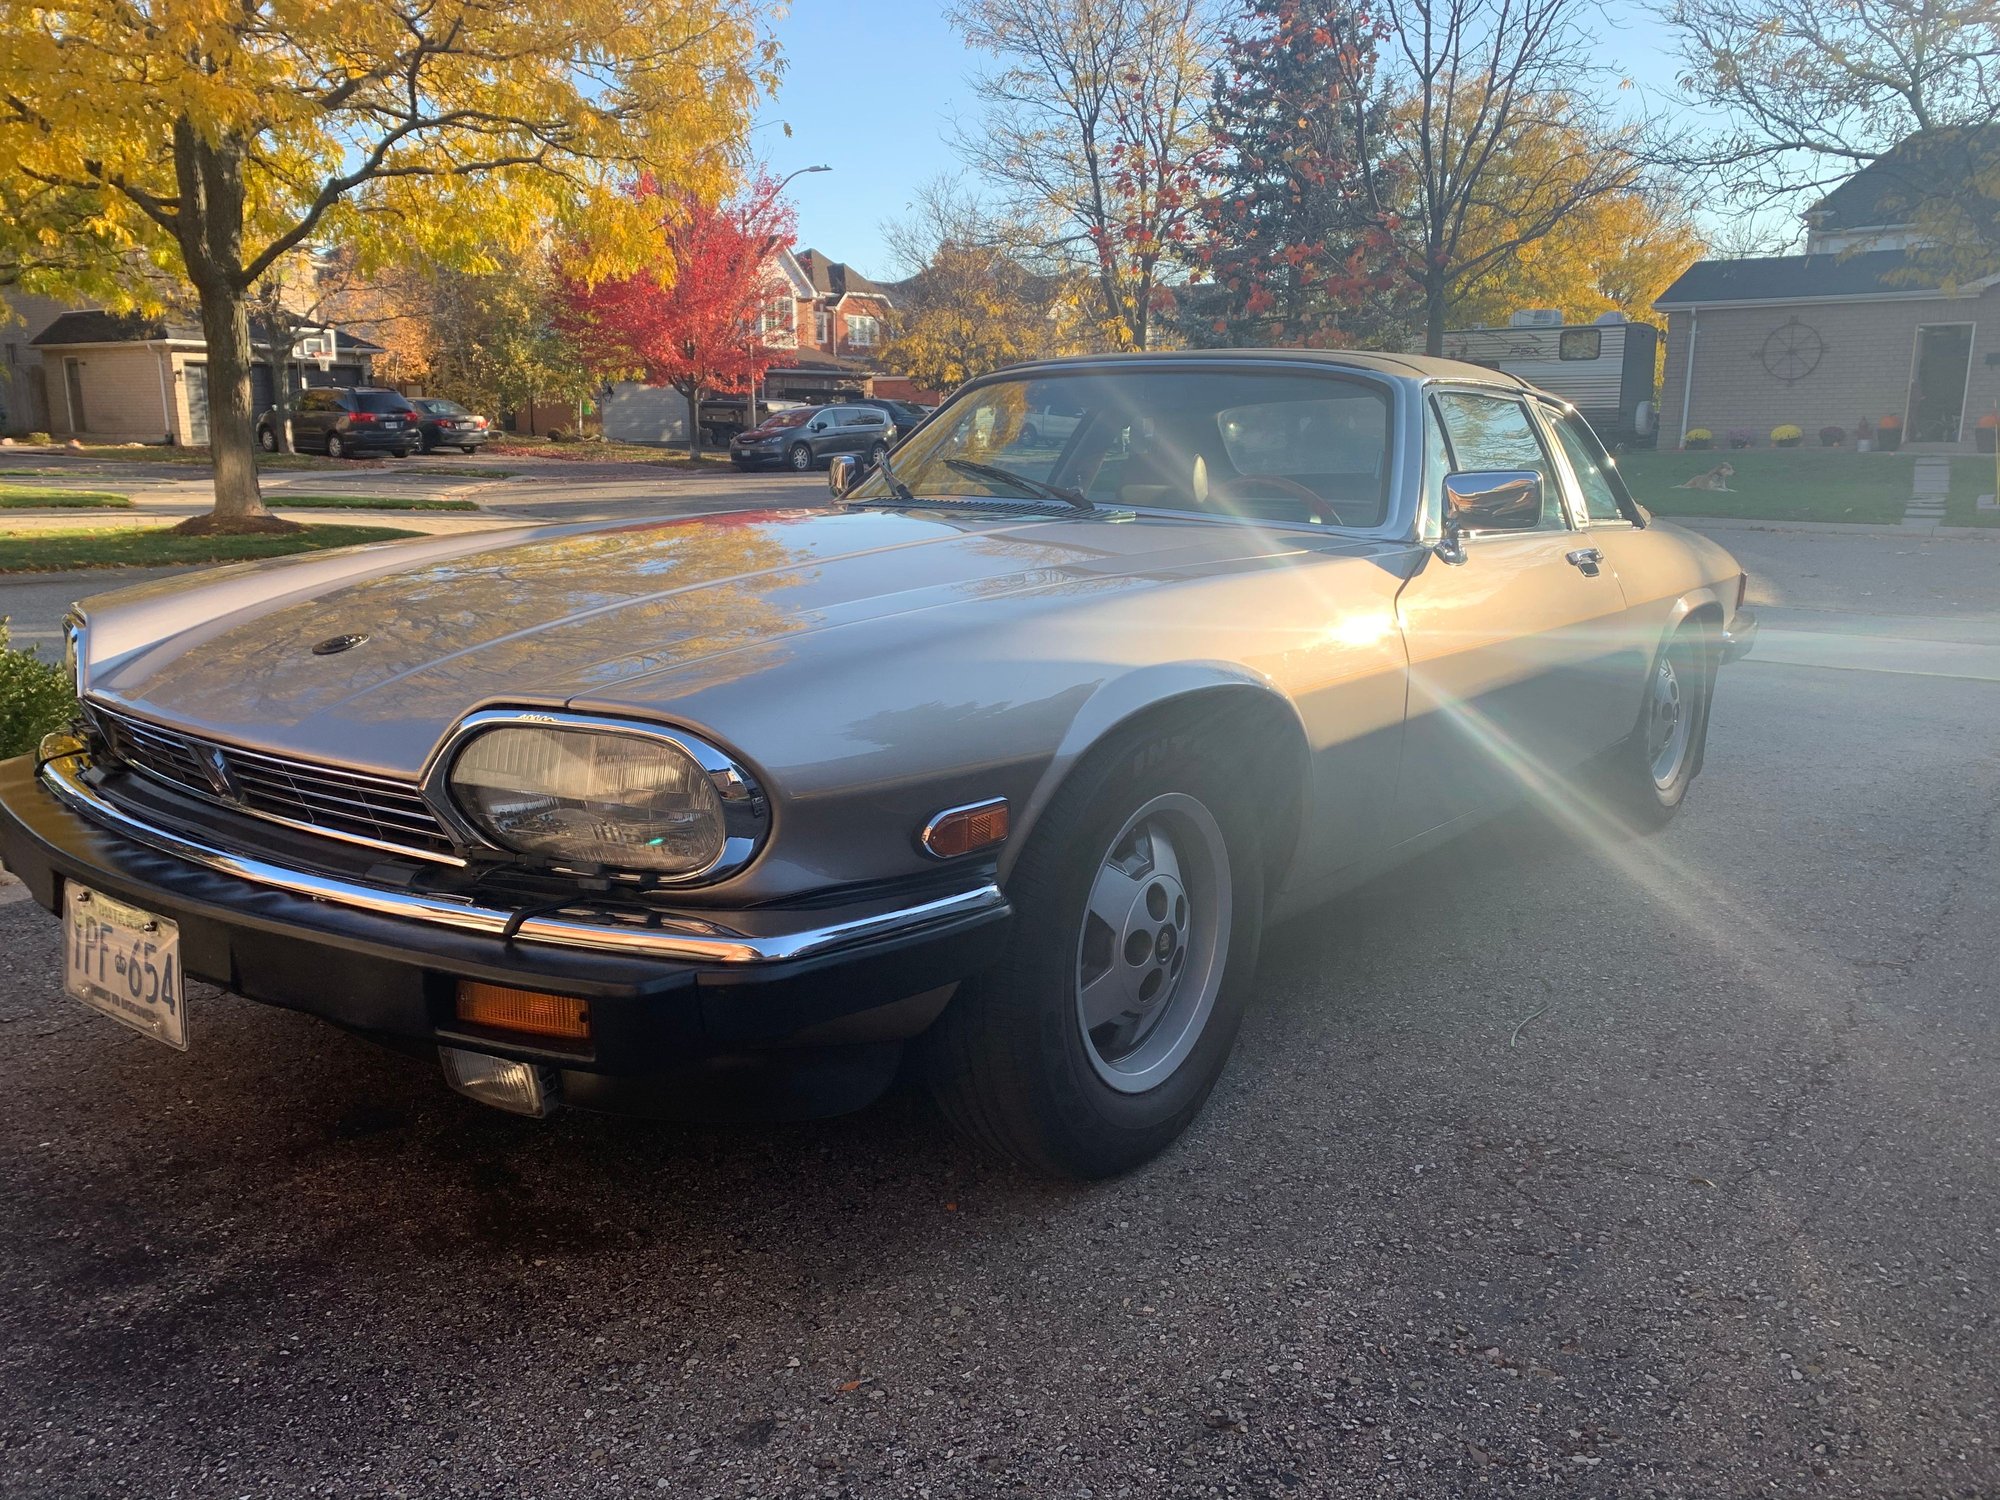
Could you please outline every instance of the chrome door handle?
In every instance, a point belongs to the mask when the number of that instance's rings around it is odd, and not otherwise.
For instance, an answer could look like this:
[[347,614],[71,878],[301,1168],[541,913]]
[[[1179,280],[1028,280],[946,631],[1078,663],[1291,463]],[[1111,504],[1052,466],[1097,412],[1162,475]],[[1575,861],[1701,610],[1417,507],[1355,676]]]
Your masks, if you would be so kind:
[[1601,550],[1594,547],[1571,550],[1566,555],[1566,560],[1578,568],[1587,577],[1597,577],[1603,558]]

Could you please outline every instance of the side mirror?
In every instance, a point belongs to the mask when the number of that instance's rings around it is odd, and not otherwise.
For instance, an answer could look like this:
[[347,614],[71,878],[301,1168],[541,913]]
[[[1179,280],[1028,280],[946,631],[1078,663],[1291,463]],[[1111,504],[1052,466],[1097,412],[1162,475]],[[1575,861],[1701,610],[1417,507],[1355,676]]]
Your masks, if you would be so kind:
[[830,460],[828,472],[828,486],[832,495],[837,498],[844,497],[855,485],[858,463],[854,455],[837,455]]
[[823,417],[812,421],[809,425],[809,430],[815,432],[825,431],[829,424]]
[[1534,470],[1461,471],[1447,476],[1444,482],[1444,525],[1447,532],[1532,529],[1540,523],[1543,510],[1543,477]]

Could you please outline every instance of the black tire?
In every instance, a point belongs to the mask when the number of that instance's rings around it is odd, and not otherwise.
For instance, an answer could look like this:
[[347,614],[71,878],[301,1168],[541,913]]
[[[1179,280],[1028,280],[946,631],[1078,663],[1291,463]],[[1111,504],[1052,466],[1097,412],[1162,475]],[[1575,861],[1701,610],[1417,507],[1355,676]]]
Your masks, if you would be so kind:
[[[1197,1115],[1227,1062],[1247,1002],[1257,961],[1263,906],[1263,855],[1246,793],[1214,748],[1221,725],[1193,719],[1113,741],[1080,765],[1048,806],[1006,887],[1016,913],[1007,953],[992,969],[968,981],[921,1042],[919,1063],[932,1096],[951,1123],[974,1142],[1047,1176],[1082,1179],[1107,1178],[1138,1166],[1170,1144]],[[1222,877],[1228,908],[1213,961],[1220,966],[1219,986],[1189,1050],[1157,1084],[1137,1093],[1105,1082],[1095,1044],[1085,1033],[1080,1003],[1090,892],[1128,819],[1159,799],[1177,793],[1211,812],[1228,854]]]
[[426,455],[432,453],[437,445],[429,433],[420,431],[418,445],[419,451]]
[[258,430],[258,439],[260,448],[267,453],[278,453],[278,440],[276,430],[269,426],[260,426]]
[[[1663,644],[1649,673],[1638,720],[1631,734],[1612,752],[1605,769],[1606,792],[1626,821],[1639,832],[1661,828],[1677,814],[1703,761],[1717,666],[1713,638],[1698,621],[1680,626]],[[1665,681],[1672,681],[1678,706],[1674,716],[1677,725],[1685,724],[1685,737],[1676,740],[1674,730],[1668,730],[1662,743],[1661,704]]]
[[326,441],[326,454],[329,458],[340,459],[349,456],[347,446],[337,432],[329,432]]
[[462,452],[468,456],[476,454],[478,450],[478,445],[469,444],[467,445],[462,445]]
[[888,451],[886,443],[876,443],[868,450],[866,465],[869,469],[879,469]]
[[814,461],[810,445],[803,443],[793,445],[787,452],[787,463],[794,472],[807,472],[813,467]]

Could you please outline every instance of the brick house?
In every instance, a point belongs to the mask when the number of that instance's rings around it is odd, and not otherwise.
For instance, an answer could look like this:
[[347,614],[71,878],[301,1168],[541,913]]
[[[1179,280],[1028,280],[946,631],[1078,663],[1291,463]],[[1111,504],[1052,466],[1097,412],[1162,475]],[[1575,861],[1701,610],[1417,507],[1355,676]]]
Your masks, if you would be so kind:
[[[1938,452],[1973,451],[1979,416],[2000,410],[2000,275],[1951,284],[1921,262],[1923,194],[1913,183],[1940,180],[1938,139],[1915,136],[1833,190],[1808,212],[1806,254],[1696,262],[1654,302],[1668,325],[1660,426],[1662,446],[1680,446],[1690,428],[1707,428],[1721,446],[1729,429],[1749,429],[1761,447],[1778,424],[1797,424],[1812,444],[1819,428],[1899,417],[1906,447]],[[1967,142],[1953,137],[1942,149],[1963,154]]]
[[[820,404],[859,394],[921,400],[934,398],[882,364],[881,352],[888,342],[895,306],[892,289],[815,250],[780,250],[771,257],[769,298],[757,318],[757,337],[780,354],[760,385],[759,401]],[[644,444],[687,441],[687,403],[672,388],[619,381],[605,391],[602,403],[605,436]]]

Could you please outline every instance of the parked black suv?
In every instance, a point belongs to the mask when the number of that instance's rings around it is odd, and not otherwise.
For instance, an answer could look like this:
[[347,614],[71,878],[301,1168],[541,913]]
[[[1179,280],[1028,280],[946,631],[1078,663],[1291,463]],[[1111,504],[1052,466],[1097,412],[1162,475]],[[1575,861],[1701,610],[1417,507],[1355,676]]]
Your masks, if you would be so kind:
[[[291,411],[293,446],[297,452],[323,452],[335,458],[382,450],[407,457],[420,443],[419,414],[407,399],[393,389],[320,387],[301,391]],[[275,411],[265,413],[258,422],[258,441],[265,451],[278,451]]]
[[892,430],[890,441],[895,442],[906,436],[936,410],[918,403],[890,398],[862,397],[852,399],[848,404],[878,409],[887,414]]
[[776,412],[755,429],[738,434],[729,445],[734,466],[745,470],[778,463],[804,473],[838,454],[860,455],[864,467],[872,467],[886,451],[894,433],[888,415],[874,406],[854,403]]

